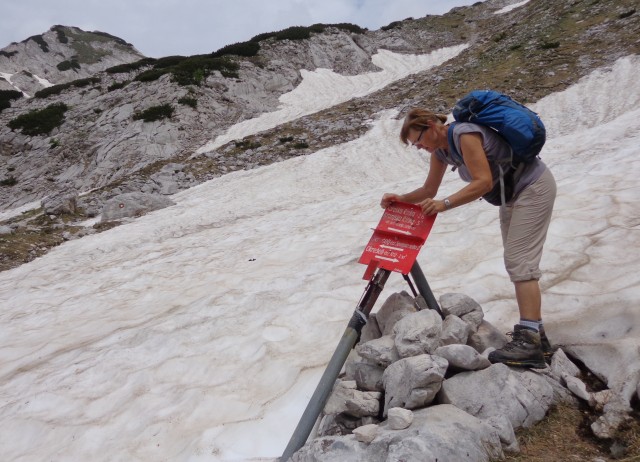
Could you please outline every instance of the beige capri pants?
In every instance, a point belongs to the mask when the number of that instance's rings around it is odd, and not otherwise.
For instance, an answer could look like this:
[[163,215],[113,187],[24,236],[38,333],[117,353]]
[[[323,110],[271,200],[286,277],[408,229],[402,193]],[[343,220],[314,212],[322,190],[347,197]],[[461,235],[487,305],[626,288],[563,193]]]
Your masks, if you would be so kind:
[[512,282],[520,282],[540,279],[541,273],[539,266],[556,196],[556,181],[548,168],[534,183],[525,188],[513,202],[500,208],[500,221],[504,250],[504,256],[505,268]]

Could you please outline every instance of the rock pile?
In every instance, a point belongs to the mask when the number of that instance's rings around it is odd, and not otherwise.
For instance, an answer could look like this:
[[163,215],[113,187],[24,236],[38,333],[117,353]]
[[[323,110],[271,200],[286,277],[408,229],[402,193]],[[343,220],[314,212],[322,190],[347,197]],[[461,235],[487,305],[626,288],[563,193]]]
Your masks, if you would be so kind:
[[316,436],[290,458],[295,462],[320,461],[438,461],[455,460],[488,461],[503,457],[504,452],[519,452],[515,430],[529,427],[542,420],[552,405],[562,403],[577,405],[578,397],[601,409],[604,401],[612,398],[610,389],[593,394],[580,379],[581,370],[558,348],[547,368],[526,370],[488,362],[487,354],[507,343],[507,337],[485,320],[481,306],[465,294],[445,294],[439,299],[444,320],[434,310],[420,310],[422,305],[405,291],[391,295],[379,310],[371,315],[358,343],[346,363],[345,371],[337,381],[322,415]]

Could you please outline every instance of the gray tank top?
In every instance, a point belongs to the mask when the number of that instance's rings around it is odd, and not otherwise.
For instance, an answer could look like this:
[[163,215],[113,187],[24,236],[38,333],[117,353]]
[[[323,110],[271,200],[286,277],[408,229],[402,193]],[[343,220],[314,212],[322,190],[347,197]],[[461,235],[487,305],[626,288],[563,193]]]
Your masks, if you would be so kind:
[[[458,123],[454,126],[453,133],[453,138],[455,146],[458,152],[462,152],[460,148],[460,138],[462,134],[469,133],[479,133],[483,138],[482,144],[487,157],[492,175],[494,187],[499,181],[500,175],[498,165],[510,165],[511,159],[511,148],[505,140],[491,128],[476,124],[470,123]],[[513,202],[522,191],[528,186],[536,181],[548,167],[539,159],[537,158],[525,165],[515,184],[513,199],[509,202]],[[462,180],[469,182],[473,179],[470,173],[463,161],[451,158],[447,149],[439,149],[435,151],[435,155],[445,164],[457,166],[458,172]]]

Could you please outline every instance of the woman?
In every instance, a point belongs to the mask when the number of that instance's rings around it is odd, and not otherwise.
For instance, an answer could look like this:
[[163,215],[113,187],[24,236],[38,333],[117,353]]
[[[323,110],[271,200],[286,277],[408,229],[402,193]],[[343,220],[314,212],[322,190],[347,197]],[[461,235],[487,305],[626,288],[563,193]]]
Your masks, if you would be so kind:
[[[428,151],[431,155],[429,172],[424,185],[413,191],[403,194],[385,193],[380,204],[384,209],[395,200],[418,204],[426,215],[448,211],[483,197],[495,205],[501,205],[501,192],[505,192],[507,201],[500,208],[500,221],[504,251],[505,266],[514,287],[521,320],[514,328],[512,341],[489,355],[490,362],[501,362],[509,365],[541,368],[546,367],[545,358],[552,354],[551,347],[544,333],[541,314],[541,293],[538,281],[541,276],[539,265],[555,199],[556,187],[554,178],[544,163],[537,159],[516,169],[511,165],[511,152],[508,143],[490,128],[472,123],[457,123],[453,128],[453,141],[462,158],[455,158],[449,154],[447,117],[421,109],[413,109],[406,116],[400,135],[403,142]],[[435,199],[448,165],[453,165],[467,185],[446,198]],[[507,187],[500,184],[500,167],[504,170],[503,180]]]

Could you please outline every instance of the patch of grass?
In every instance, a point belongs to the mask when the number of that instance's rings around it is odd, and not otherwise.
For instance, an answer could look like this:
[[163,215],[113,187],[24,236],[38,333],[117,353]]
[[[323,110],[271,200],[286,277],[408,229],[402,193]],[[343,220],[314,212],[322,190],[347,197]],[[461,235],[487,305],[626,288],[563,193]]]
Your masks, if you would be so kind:
[[170,104],[162,104],[164,105],[153,106],[141,112],[136,112],[133,116],[133,120],[142,120],[146,122],[150,122],[164,119],[169,118],[173,115],[174,109]]
[[48,134],[55,128],[60,126],[66,117],[64,115],[68,108],[64,103],[57,103],[46,107],[40,110],[34,110],[19,116],[8,123],[8,125],[12,130],[16,129],[20,129],[23,134],[30,136],[34,136]]
[[64,44],[68,43],[69,40],[64,31],[64,26],[58,25],[55,26],[51,28],[56,32],[57,36],[59,42]]
[[[566,404],[561,404],[551,409],[545,419],[528,429],[522,429],[516,432],[521,451],[518,455],[507,455],[504,461],[509,462],[588,461],[598,458],[610,460],[611,454],[610,449],[614,441],[596,439],[589,426],[597,417],[592,410],[585,405],[580,408]],[[614,439],[624,450],[623,460],[628,462],[640,460],[640,427],[640,420],[637,415],[628,423],[623,425]]]

